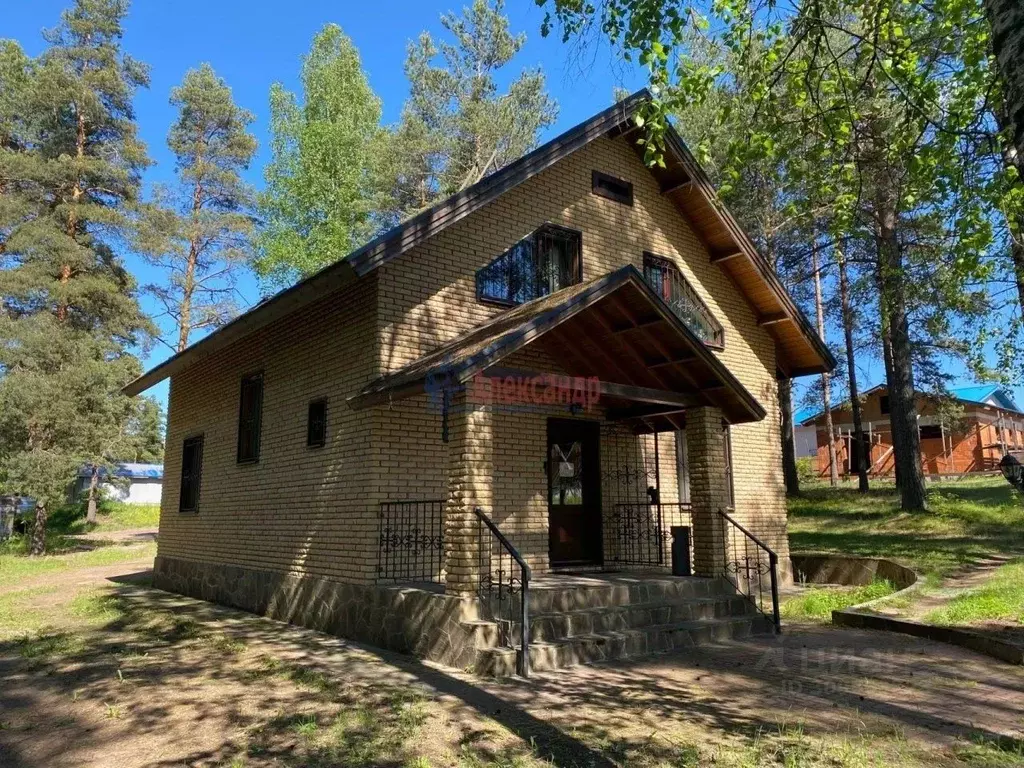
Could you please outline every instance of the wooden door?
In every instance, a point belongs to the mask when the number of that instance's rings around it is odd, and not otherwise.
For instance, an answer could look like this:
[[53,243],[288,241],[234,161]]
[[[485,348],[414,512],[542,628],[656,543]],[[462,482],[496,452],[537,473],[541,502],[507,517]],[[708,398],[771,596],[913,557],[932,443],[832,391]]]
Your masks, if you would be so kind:
[[549,553],[552,566],[593,565],[603,561],[600,488],[599,423],[590,421],[558,419],[549,419],[547,461],[549,514]]

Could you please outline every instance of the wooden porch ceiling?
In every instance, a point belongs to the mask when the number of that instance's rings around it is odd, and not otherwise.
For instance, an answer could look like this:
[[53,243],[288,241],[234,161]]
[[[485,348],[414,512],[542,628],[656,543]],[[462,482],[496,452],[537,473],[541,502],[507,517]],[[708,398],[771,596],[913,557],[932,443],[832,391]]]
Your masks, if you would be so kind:
[[424,382],[441,377],[463,384],[479,373],[502,374],[494,370],[512,353],[531,346],[544,350],[546,359],[557,361],[558,371],[519,371],[519,375],[557,374],[599,379],[602,386],[600,403],[612,418],[624,421],[637,432],[665,431],[683,428],[685,408],[704,405],[720,407],[727,422],[740,423],[761,420],[766,411],[721,362],[652,290],[635,268],[630,265],[595,280],[515,308],[402,369],[371,384],[348,402],[356,409],[424,392]]

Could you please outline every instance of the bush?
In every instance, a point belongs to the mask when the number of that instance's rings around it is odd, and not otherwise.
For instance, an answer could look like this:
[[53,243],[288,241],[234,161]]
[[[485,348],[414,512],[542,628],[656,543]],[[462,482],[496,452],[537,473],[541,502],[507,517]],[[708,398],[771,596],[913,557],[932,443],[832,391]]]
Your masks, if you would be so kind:
[[804,457],[796,459],[797,472],[800,484],[811,483],[817,478],[816,461],[814,457]]

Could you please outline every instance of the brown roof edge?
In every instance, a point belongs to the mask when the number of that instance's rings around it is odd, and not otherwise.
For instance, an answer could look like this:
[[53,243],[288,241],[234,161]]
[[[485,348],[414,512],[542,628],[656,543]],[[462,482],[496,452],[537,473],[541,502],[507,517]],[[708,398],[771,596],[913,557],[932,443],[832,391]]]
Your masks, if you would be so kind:
[[673,149],[691,179],[698,181],[702,193],[721,218],[742,252],[758,271],[789,316],[793,318],[821,358],[825,367],[822,372],[831,372],[839,363],[784,287],[774,269],[763,257],[746,232],[715,191],[709,178],[674,127],[669,122],[667,134],[668,138],[667,145]]
[[573,151],[628,120],[639,105],[651,97],[647,89],[642,89],[570,129],[495,173],[385,232],[346,256],[293,286],[258,304],[232,321],[125,386],[122,391],[129,395],[138,394],[211,352],[219,349],[281,316],[322,295],[313,290],[314,299],[302,299],[311,285],[345,284],[350,276],[361,277],[446,227],[463,218],[515,186],[554,164]]
[[[651,98],[647,89],[642,89],[572,128],[497,172],[382,234],[340,260],[256,306],[187,349],[147,372],[122,389],[126,394],[135,395],[211,353],[346,284],[354,278],[360,278],[448,226],[462,219],[507,191],[556,163],[570,153],[625,123],[639,106]],[[742,229],[718,198],[705,174],[670,124],[668,146],[707,188],[705,193],[736,239],[785,308],[796,320],[831,371],[836,362]]]
[[189,347],[151,369],[122,388],[122,392],[130,396],[137,395],[161,381],[177,373],[212,353],[221,349],[299,308],[307,305],[334,292],[358,279],[354,270],[344,262],[340,262],[325,269],[264,301]]

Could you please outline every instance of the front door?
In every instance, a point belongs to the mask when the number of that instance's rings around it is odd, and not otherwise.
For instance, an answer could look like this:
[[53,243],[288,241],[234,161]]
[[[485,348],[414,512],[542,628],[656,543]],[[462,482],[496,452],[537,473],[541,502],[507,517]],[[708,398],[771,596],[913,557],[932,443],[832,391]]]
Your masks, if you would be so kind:
[[547,463],[549,512],[549,553],[552,566],[566,566],[602,564],[601,506],[600,493],[599,423],[589,421],[561,419],[549,419]]

